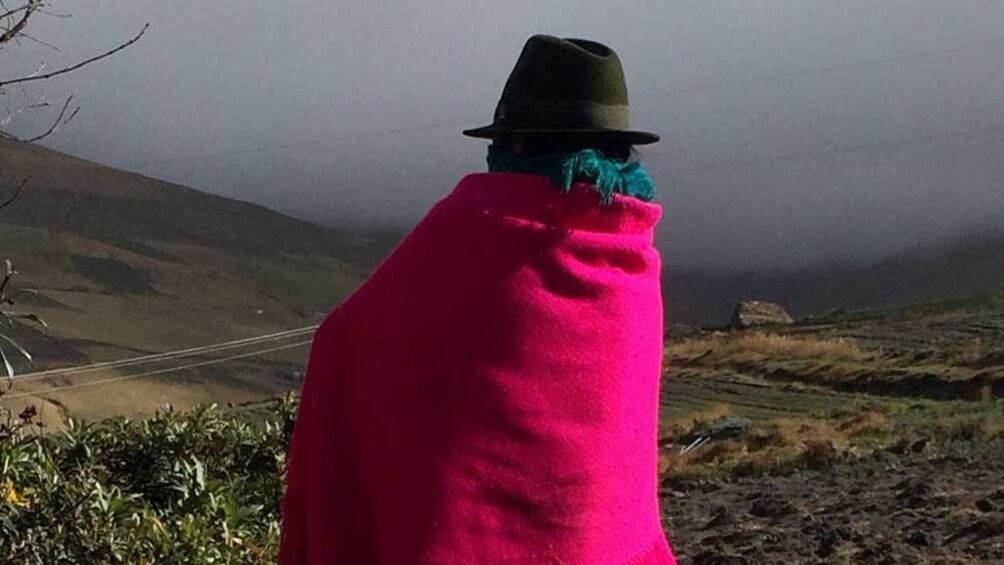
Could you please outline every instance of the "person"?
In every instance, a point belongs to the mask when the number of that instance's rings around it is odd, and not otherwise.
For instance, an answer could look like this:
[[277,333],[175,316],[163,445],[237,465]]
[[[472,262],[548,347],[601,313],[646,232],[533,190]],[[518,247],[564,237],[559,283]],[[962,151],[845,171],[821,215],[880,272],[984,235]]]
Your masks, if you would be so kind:
[[528,40],[506,85],[491,125],[463,133],[492,141],[488,154],[489,172],[469,175],[431,211],[365,282],[323,322],[314,339],[289,455],[280,552],[280,564],[423,565],[469,564],[490,565],[664,565],[676,563],[661,525],[657,493],[657,420],[663,327],[659,254],[652,243],[662,208],[653,202],[654,186],[632,147],[657,142],[658,135],[630,129],[628,96],[622,65],[615,51],[597,42],[540,35]]

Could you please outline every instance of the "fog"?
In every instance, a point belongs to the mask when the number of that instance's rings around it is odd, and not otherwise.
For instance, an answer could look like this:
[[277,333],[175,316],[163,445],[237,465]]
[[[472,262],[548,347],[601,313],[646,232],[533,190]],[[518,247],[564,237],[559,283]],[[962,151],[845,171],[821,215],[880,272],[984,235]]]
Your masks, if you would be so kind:
[[[111,59],[28,91],[52,100],[72,93],[83,109],[74,121],[45,142],[50,147],[102,163],[264,205],[323,224],[358,229],[407,229],[466,173],[484,170],[485,143],[460,136],[460,129],[489,123],[501,88],[526,38],[536,33],[592,38],[613,46],[624,61],[631,91],[633,126],[663,134],[662,143],[641,149],[642,158],[656,180],[666,216],[659,237],[670,265],[719,271],[751,268],[790,267],[835,260],[868,261],[913,244],[1004,222],[1004,3],[972,0],[849,0],[811,3],[797,0],[509,1],[448,0],[439,2],[295,0],[283,3],[224,0],[184,4],[151,0],[65,1],[53,7],[74,17],[39,17],[30,32],[61,51],[31,41],[3,53],[6,72],[31,70],[44,61],[50,70],[116,45],[150,22],[150,32],[135,46]],[[15,131],[39,129],[51,116],[40,112],[17,119]]]

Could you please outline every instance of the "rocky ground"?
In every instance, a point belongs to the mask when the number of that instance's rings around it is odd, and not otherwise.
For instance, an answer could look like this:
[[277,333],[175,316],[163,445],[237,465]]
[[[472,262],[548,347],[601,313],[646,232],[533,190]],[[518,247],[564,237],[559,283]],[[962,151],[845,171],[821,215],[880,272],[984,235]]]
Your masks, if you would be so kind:
[[663,488],[666,527],[681,563],[699,565],[829,563],[1004,563],[1004,445],[976,446],[967,454],[930,456],[920,444],[903,456],[884,452],[855,463],[842,464],[821,472],[805,472],[790,476],[699,481]]

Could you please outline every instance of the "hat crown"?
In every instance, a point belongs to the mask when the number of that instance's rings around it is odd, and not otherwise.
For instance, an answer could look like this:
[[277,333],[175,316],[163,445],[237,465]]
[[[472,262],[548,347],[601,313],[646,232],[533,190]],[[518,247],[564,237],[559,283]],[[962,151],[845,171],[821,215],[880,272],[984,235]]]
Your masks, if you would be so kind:
[[535,35],[527,41],[505,85],[491,126],[464,132],[475,137],[492,137],[500,133],[586,135],[620,139],[637,144],[650,143],[659,140],[655,134],[630,131],[630,106],[624,70],[619,56],[609,47],[598,42],[582,39],[565,39],[547,35]]
[[562,39],[550,36],[536,35],[527,42],[506,84],[500,101],[512,104],[536,102],[581,101],[612,105],[629,105],[629,100],[625,77],[621,62],[617,54],[607,46],[592,41],[577,39]]

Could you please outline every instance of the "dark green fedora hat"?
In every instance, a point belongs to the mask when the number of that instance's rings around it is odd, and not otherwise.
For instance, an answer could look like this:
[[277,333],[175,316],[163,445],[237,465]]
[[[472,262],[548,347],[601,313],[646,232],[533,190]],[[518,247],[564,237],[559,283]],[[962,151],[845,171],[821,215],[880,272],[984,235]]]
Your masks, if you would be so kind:
[[566,39],[545,35],[537,35],[528,40],[506,84],[491,125],[462,132],[467,136],[490,139],[500,135],[512,134],[581,137],[607,142],[620,142],[636,145],[652,144],[661,138],[654,133],[632,130],[630,126],[630,106],[625,76],[620,59],[612,49],[600,43],[579,39]]

